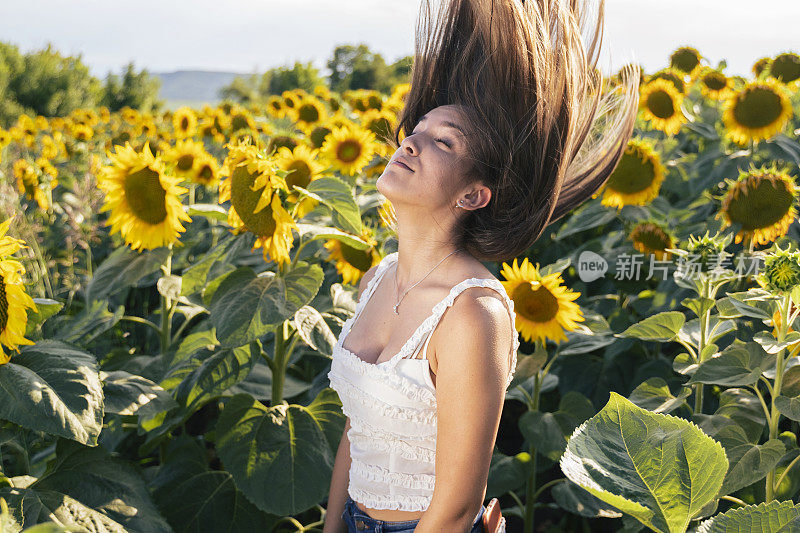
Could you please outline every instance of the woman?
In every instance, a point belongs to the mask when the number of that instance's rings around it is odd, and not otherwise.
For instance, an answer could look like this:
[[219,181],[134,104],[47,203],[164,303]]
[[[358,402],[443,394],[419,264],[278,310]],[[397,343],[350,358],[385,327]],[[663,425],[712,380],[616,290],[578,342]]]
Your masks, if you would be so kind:
[[[445,0],[437,17],[424,0],[418,26],[411,86],[393,141],[398,146],[376,186],[394,207],[398,250],[363,275],[355,314],[342,327],[328,375],[347,416],[330,487],[324,531],[414,531],[426,533],[480,531],[488,473],[507,386],[513,377],[518,343],[513,302],[482,261],[508,260],[526,251],[548,225],[594,194],[615,168],[631,136],[638,103],[639,70],[632,66],[619,89],[603,94],[601,77],[595,67],[604,7],[601,0],[588,48],[581,40],[587,14],[580,0]],[[536,309],[521,309],[530,316]]]

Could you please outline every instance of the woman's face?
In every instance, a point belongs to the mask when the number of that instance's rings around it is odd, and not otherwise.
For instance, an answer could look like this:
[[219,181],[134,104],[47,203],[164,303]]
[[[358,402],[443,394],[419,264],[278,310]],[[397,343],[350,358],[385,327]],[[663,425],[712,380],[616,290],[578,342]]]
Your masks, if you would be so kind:
[[[423,208],[427,210],[445,207],[455,203],[455,199],[464,184],[463,177],[469,169],[467,154],[467,147],[463,131],[463,118],[458,112],[458,107],[454,105],[443,105],[429,111],[417,124],[411,134],[405,137],[376,183],[378,190],[397,208],[406,205]],[[397,162],[404,162],[407,167]]]

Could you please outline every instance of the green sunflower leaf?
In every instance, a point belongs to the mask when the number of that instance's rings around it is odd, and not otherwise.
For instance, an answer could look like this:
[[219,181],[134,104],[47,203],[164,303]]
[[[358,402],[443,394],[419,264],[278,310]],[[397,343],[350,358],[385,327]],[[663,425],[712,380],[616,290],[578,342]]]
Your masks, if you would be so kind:
[[736,508],[714,516],[704,521],[698,526],[697,533],[721,533],[740,532],[775,533],[786,533],[800,530],[800,504],[795,504],[791,501],[773,501],[766,503]]
[[728,467],[728,461],[721,445],[706,435],[694,424],[674,416],[654,413],[640,408],[622,396],[612,391],[608,402],[599,413],[579,426],[571,436],[560,462],[561,469],[568,478],[601,500],[630,515],[655,531],[667,533],[685,532],[692,518],[699,515],[703,509],[717,498]]
[[32,345],[22,346],[19,354],[13,356],[10,362],[0,366],[0,390],[9,391],[0,402],[0,418],[30,429],[40,431],[74,440],[84,444],[95,446],[102,427],[104,410],[102,385],[98,373],[97,363],[94,356],[64,343],[52,340],[45,340]]
[[336,430],[341,434],[345,421],[338,405],[329,399],[336,394],[332,389],[324,389],[310,406],[281,404],[268,408],[247,394],[238,394],[227,400],[215,429],[217,450],[226,470],[232,474],[237,487],[261,510],[282,516],[293,515],[315,506],[327,494],[334,463],[334,456],[328,439]]
[[681,329],[685,322],[685,317],[683,313],[675,311],[668,311],[659,313],[646,318],[639,322],[630,326],[624,331],[614,335],[617,337],[631,337],[643,340],[654,341],[667,342],[673,339]]

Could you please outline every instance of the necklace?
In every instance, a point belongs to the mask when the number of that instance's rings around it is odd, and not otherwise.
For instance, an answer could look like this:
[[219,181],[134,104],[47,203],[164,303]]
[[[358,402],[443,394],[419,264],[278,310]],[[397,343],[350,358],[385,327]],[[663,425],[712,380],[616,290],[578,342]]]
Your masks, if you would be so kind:
[[[401,295],[394,306],[394,312],[399,315],[398,307],[405,296],[408,292],[421,282],[429,275],[446,259],[450,256],[461,250],[457,249],[447,255],[441,260],[426,274],[420,280],[416,282],[403,292],[402,297]],[[398,279],[396,274],[396,292],[399,292]],[[396,271],[397,273],[397,266]]]

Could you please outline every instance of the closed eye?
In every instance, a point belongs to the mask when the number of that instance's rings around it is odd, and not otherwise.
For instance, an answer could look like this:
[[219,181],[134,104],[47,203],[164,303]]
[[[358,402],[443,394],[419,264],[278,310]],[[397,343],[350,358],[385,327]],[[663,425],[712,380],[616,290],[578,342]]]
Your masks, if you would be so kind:
[[434,139],[438,142],[441,142],[447,146],[449,149],[451,146],[452,145],[443,139]]

